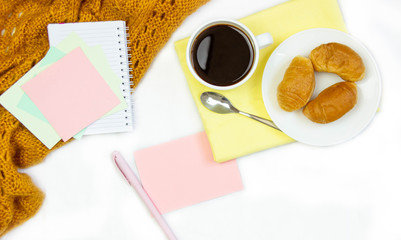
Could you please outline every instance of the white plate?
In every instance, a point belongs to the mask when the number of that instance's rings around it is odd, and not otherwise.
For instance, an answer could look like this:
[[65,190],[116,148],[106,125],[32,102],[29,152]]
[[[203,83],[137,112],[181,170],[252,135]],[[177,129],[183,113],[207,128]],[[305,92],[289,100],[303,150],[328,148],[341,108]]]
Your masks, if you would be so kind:
[[[381,95],[381,77],[376,62],[366,47],[356,39],[348,34],[334,29],[318,28],[300,32],[290,37],[281,43],[275,50],[270,57],[265,67],[262,83],[262,94],[264,103],[271,118],[282,131],[292,138],[300,142],[312,145],[323,146],[338,144],[348,140],[354,137],[362,131],[370,122],[378,109]],[[292,112],[287,112],[281,109],[276,98],[277,91],[277,87],[283,78],[285,71],[294,57],[298,55],[306,56],[316,47],[327,42],[337,42],[348,46],[358,53],[362,58],[366,68],[365,77],[360,81],[356,82],[358,91],[358,98],[356,106],[341,118],[333,122],[326,124],[319,124],[311,121],[303,115],[302,109]],[[337,82],[344,81],[339,77],[332,73],[319,73],[315,72],[316,86],[313,95],[311,99],[315,98],[322,90]]]

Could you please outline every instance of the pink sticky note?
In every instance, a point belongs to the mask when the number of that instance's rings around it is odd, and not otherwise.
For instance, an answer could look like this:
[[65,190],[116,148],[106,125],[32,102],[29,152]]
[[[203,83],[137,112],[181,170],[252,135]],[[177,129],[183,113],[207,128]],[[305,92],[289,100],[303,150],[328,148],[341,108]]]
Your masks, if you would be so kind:
[[62,139],[66,141],[81,130],[104,115],[120,102],[118,98],[98,72],[80,48],[76,48],[51,66],[23,85],[22,88],[39,109]]
[[144,188],[160,212],[164,213],[195,204],[207,200],[222,196],[243,189],[243,186],[236,160],[229,161],[224,163],[218,163],[213,160],[212,152],[206,134],[203,132],[152,147],[140,150],[134,153],[137,168]]

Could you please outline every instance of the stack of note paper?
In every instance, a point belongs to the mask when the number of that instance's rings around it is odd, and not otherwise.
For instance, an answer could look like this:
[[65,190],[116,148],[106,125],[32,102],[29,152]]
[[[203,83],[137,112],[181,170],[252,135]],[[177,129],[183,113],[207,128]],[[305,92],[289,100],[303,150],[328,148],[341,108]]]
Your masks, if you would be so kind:
[[[0,103],[18,119],[48,148],[52,148],[60,139],[66,141],[73,137],[78,139],[84,134],[86,129],[100,119],[112,118],[122,112],[131,111],[129,102],[122,86],[123,82],[122,78],[116,74],[112,67],[111,58],[107,56],[101,44],[89,46],[76,32],[71,31],[68,35],[55,46],[51,46],[45,57],[30,70],[0,97]],[[101,23],[89,23],[89,26],[101,27]],[[78,24],[74,24],[74,28],[83,28]],[[111,23],[103,22],[103,25]],[[125,123],[127,117],[124,117]]]

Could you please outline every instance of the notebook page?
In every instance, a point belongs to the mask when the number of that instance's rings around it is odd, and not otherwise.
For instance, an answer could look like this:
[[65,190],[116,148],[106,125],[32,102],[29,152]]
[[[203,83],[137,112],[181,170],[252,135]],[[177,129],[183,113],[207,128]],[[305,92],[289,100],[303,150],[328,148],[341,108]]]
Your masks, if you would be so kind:
[[55,46],[73,32],[75,32],[87,45],[92,46],[100,45],[102,48],[112,70],[122,80],[121,91],[127,104],[127,109],[124,110],[98,120],[88,126],[85,131],[85,135],[132,131],[133,126],[132,109],[132,102],[130,86],[131,85],[129,69],[129,53],[127,45],[126,26],[124,21],[109,21],[105,22],[92,22],[78,23],[52,24],[48,25],[49,46]]

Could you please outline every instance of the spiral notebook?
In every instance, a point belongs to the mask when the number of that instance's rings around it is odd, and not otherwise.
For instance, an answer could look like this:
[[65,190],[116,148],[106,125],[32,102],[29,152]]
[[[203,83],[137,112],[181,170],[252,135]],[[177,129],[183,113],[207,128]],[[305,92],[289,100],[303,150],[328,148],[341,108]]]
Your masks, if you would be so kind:
[[121,80],[121,91],[127,104],[127,108],[111,115],[100,119],[89,125],[85,131],[84,135],[132,131],[133,125],[131,89],[132,84],[129,65],[130,54],[127,44],[127,28],[124,21],[107,21],[103,22],[88,22],[78,23],[48,24],[48,34],[50,47],[56,46],[69,35],[73,33],[77,34],[88,46],[100,46],[102,49],[113,71]]

